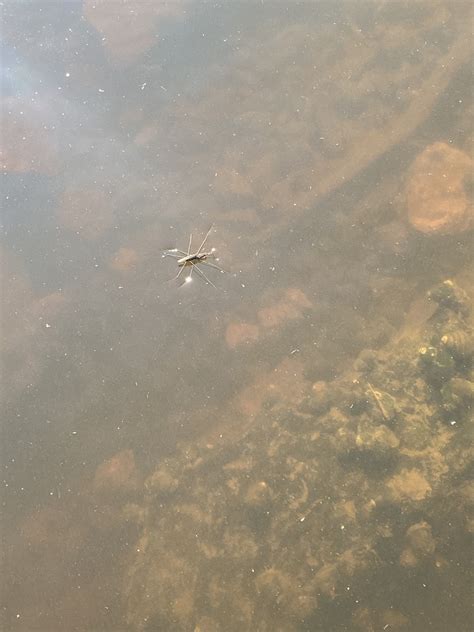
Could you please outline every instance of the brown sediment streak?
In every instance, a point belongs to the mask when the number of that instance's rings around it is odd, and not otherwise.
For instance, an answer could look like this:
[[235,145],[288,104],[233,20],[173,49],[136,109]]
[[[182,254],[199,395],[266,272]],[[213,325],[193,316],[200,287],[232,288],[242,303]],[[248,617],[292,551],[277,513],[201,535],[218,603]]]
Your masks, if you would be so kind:
[[[391,117],[387,124],[374,130],[368,130],[363,140],[355,137],[348,140],[352,145],[349,154],[345,153],[338,158],[328,160],[329,167],[323,172],[313,164],[300,171],[289,176],[289,179],[297,180],[310,181],[314,183],[310,191],[299,195],[300,204],[295,205],[294,212],[306,210],[323,197],[332,193],[340,186],[348,182],[381,156],[409,137],[429,116],[434,106],[446,89],[456,71],[468,61],[471,49],[470,40],[467,33],[461,33],[458,39],[444,56],[436,60],[435,70],[429,75],[417,89],[418,94],[402,114]],[[275,231],[274,223],[267,231]],[[318,177],[313,176],[315,171],[319,172]],[[279,218],[276,214],[275,219],[278,224]],[[354,152],[354,142],[358,145]],[[285,225],[287,220],[283,217]]]

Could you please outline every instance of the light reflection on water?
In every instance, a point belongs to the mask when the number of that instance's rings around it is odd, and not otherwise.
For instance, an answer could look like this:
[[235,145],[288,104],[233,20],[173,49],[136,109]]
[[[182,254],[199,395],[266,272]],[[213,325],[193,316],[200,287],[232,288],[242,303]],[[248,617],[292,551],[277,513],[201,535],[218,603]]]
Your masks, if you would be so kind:
[[[125,17],[115,3],[58,3],[5,4],[4,107],[3,318],[4,466],[8,564],[13,583],[5,593],[8,602],[7,629],[33,629],[39,612],[41,629],[116,629],[124,624],[121,574],[126,575],[128,554],[137,537],[144,478],[182,442],[249,425],[272,386],[297,399],[302,383],[335,379],[362,349],[380,347],[396,333],[412,300],[431,285],[462,270],[470,256],[464,235],[427,238],[407,224],[400,195],[408,164],[430,143],[442,139],[464,147],[465,102],[464,35],[459,23],[466,7],[412,10],[378,7],[375,19],[362,7],[296,4],[290,9],[260,4],[205,8],[187,3],[137,4],[134,26],[122,29]],[[176,270],[161,254],[166,248],[183,247],[192,231],[196,244],[213,222],[212,243],[229,275],[209,274],[217,289],[198,280],[181,288],[169,282]],[[405,40],[425,37],[426,52],[407,62]],[[437,88],[409,85],[402,77],[421,82],[430,71]],[[274,368],[297,378],[272,384]],[[388,40],[386,63],[376,57],[384,38]],[[123,505],[133,518],[123,520]],[[393,77],[386,88],[384,73]]]

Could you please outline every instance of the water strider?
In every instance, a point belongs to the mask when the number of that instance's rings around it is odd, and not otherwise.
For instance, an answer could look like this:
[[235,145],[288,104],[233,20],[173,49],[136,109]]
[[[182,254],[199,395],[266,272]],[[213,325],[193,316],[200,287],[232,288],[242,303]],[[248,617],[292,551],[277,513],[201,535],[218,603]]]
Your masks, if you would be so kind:
[[207,260],[210,258],[215,258],[215,254],[216,249],[212,248],[208,251],[204,251],[203,249],[214,225],[211,225],[198,250],[194,253],[191,252],[192,242],[192,234],[190,234],[187,253],[176,248],[167,250],[163,253],[163,257],[170,256],[176,259],[179,269],[177,274],[171,281],[177,280],[185,268],[190,268],[189,275],[185,278],[183,283],[189,283],[192,279],[192,274],[194,270],[209,284],[216,289],[216,287],[199,267],[201,265],[206,265],[222,272],[225,270]]

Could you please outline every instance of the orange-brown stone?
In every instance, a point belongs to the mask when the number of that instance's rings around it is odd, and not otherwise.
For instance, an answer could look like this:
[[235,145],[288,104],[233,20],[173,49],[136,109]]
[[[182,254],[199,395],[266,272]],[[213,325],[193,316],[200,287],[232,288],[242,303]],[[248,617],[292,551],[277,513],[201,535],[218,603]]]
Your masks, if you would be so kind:
[[406,190],[406,202],[409,222],[416,229],[427,234],[458,234],[474,226],[474,218],[472,200],[469,194],[468,180],[472,179],[474,162],[468,154],[443,142],[437,142],[425,149],[414,161]]

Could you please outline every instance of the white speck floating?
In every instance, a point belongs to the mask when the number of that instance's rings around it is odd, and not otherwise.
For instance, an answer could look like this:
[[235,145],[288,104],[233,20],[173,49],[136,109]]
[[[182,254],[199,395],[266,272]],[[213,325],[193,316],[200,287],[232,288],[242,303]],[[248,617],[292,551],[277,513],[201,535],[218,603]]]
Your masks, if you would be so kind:
[[185,279],[185,283],[187,283],[187,284],[192,282],[192,278],[191,276],[187,276]]

